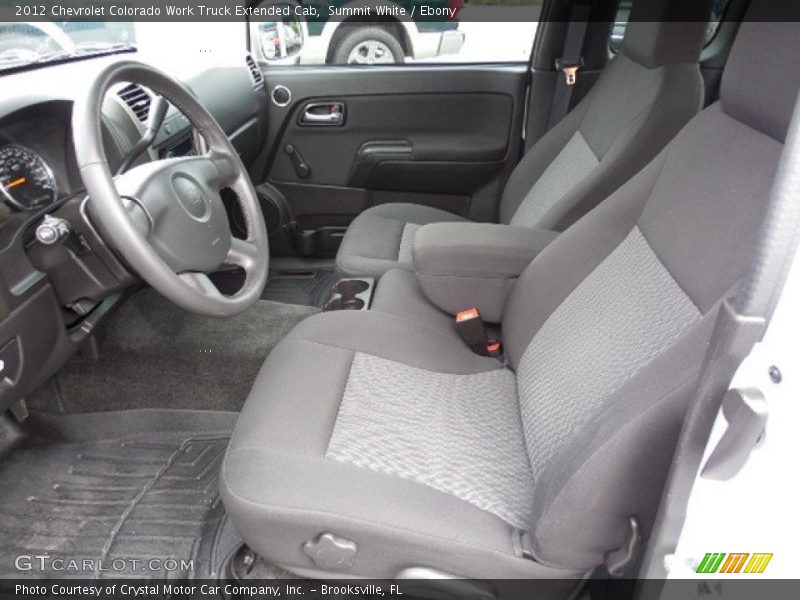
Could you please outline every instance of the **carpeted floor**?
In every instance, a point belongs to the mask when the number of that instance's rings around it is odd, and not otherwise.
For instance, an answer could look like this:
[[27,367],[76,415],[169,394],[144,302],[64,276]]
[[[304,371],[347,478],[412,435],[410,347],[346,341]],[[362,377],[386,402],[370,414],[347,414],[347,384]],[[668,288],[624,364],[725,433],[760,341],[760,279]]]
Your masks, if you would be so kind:
[[[261,300],[242,315],[220,319],[196,315],[179,308],[152,290],[148,289],[135,293],[110,319],[100,342],[101,357],[96,362],[76,356],[61,370],[58,377],[63,402],[67,412],[74,413],[144,408],[165,408],[239,411],[263,362],[271,349],[301,320],[318,312],[317,308],[285,304]],[[41,391],[28,401],[35,407],[46,408],[48,391]]]

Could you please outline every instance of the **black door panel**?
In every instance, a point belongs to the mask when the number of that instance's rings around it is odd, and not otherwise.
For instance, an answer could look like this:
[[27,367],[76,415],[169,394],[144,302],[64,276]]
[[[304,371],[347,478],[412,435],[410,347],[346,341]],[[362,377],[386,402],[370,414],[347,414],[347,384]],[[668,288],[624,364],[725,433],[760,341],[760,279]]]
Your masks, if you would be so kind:
[[[290,116],[278,147],[295,146],[311,168],[311,176],[306,179],[308,183],[342,186],[352,186],[351,173],[357,171],[365,159],[381,164],[381,153],[385,154],[389,162],[397,164],[398,146],[405,145],[402,173],[413,173],[415,162],[432,163],[439,162],[450,163],[451,168],[468,172],[473,163],[502,161],[507,153],[514,100],[510,96],[497,94],[400,94],[390,97],[383,95],[347,96],[336,99],[346,107],[346,122],[340,126],[309,126]],[[286,152],[278,152],[271,168],[271,177],[274,181],[298,182],[300,178]],[[391,142],[385,152],[381,150],[384,141]],[[422,187],[415,191],[428,191]]]
[[503,183],[518,160],[525,82],[525,65],[440,65],[429,67],[412,66],[388,68],[328,67],[275,67],[266,72],[269,92],[282,85],[291,92],[291,100],[285,107],[270,103],[270,124],[265,177],[285,195],[293,221],[302,229],[342,226],[370,205],[396,201],[411,202],[441,208],[479,220],[494,220]]

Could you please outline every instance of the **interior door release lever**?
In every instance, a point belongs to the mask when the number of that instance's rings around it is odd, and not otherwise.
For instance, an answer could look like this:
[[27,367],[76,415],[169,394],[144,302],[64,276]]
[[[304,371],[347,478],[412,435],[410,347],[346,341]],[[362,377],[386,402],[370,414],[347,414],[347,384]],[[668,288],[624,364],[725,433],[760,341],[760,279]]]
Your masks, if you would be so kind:
[[284,147],[284,151],[288,156],[292,163],[296,173],[300,178],[305,179],[311,175],[311,167],[303,158],[296,147],[292,144],[286,144]]
[[343,102],[321,102],[319,103],[310,103],[305,106],[301,114],[300,120],[300,124],[306,126],[342,126],[345,121],[345,106]]

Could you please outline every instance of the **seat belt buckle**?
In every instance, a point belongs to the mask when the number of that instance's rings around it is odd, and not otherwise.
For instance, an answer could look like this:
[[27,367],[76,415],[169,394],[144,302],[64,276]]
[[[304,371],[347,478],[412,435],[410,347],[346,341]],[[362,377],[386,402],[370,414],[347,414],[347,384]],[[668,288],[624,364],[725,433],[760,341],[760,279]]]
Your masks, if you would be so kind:
[[482,356],[486,356],[498,358],[502,356],[502,345],[500,341],[488,338],[484,323],[477,308],[470,308],[456,314],[456,327],[461,337],[473,352]]
[[565,77],[566,86],[574,86],[577,81],[578,73],[584,66],[584,59],[581,57],[578,62],[568,62],[562,59],[556,59],[555,65],[557,70],[563,73]]
[[474,353],[484,354],[489,342],[484,323],[480,316],[479,310],[475,307],[458,312],[455,319],[456,328],[461,337]]

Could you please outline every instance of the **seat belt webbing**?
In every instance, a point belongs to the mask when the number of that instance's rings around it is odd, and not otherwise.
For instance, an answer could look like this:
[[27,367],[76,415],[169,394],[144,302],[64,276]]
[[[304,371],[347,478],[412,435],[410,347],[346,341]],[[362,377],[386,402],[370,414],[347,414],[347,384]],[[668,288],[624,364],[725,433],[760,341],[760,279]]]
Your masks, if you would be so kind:
[[583,65],[583,59],[581,54],[589,20],[591,16],[591,3],[580,2],[573,4],[562,57],[556,61],[556,69],[562,72],[564,76],[558,79],[554,96],[548,127],[549,130],[564,117],[569,111],[574,86],[577,80],[577,72]]

